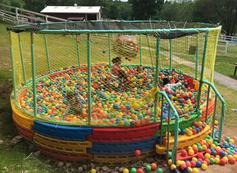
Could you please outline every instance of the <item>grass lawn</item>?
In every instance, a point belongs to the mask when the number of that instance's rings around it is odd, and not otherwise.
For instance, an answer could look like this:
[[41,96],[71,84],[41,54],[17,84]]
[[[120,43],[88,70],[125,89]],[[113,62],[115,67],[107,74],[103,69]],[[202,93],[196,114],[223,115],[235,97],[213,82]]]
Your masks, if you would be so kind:
[[[10,65],[8,33],[6,31],[6,24],[0,24],[0,94],[1,92],[0,101],[0,172],[13,173],[23,173],[54,172],[67,172],[65,168],[56,167],[56,163],[40,155],[39,156],[35,154],[35,150],[33,144],[25,142],[26,141],[21,142],[16,145],[10,145],[10,142],[13,137],[17,135],[16,130],[13,124],[11,116],[11,110],[9,102],[9,97],[11,90],[12,86]],[[232,90],[225,87],[216,83],[217,88],[224,97],[227,103],[226,119],[225,123],[226,127],[236,127],[235,123],[237,120],[237,113],[231,110],[237,108],[237,100],[235,96],[237,96],[237,91]],[[66,64],[62,64],[61,57],[69,55],[71,51],[76,49],[75,45],[71,41],[72,46],[71,49],[64,51],[63,44],[69,44],[69,37],[64,37],[53,41],[52,45],[57,45],[58,42],[62,43],[60,47],[54,46],[49,48],[49,52],[52,59],[53,69]],[[231,57],[217,57],[216,70],[227,75],[231,75],[232,74],[230,66],[228,64],[233,61],[237,61],[233,54]],[[108,54],[108,48],[102,44],[97,47],[92,47],[95,52],[92,52],[92,58],[93,63],[97,61],[94,57],[98,56],[102,57],[105,53]],[[149,64],[151,60],[148,58],[150,53],[155,54],[155,51],[150,52],[147,50],[143,50],[144,55],[144,63]],[[86,61],[85,47],[80,47],[82,59],[82,63]],[[39,74],[43,68],[47,68],[46,64],[46,60],[42,61],[37,60],[36,63],[41,64],[42,68],[37,71]],[[54,55],[54,49],[59,50],[60,54],[56,53]],[[73,59],[73,63],[77,63],[77,59]],[[40,54],[39,57],[45,57],[45,55]],[[178,67],[186,69],[186,68],[180,66],[176,66]],[[29,77],[30,75],[30,69],[28,69]],[[144,42],[143,46],[146,47],[147,46]],[[166,66],[168,62],[164,61]],[[41,39],[38,44],[42,43]],[[40,48],[35,52],[39,51],[40,53]],[[237,48],[233,50],[237,52]],[[139,63],[138,59],[135,63]],[[102,60],[107,61],[107,58]],[[99,41],[95,39],[94,42]],[[113,53],[112,57],[116,55]],[[70,62],[67,63],[70,65]],[[27,57],[28,55],[24,55]]]

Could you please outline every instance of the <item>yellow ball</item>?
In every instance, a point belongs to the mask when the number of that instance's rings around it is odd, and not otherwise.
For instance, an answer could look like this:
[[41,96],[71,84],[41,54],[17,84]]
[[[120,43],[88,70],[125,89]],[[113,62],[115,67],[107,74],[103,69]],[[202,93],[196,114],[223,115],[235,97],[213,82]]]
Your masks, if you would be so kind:
[[192,172],[193,169],[190,167],[187,168],[187,169],[189,173],[193,173]]
[[207,142],[210,146],[213,142],[212,140],[208,140]]
[[199,173],[199,169],[197,168],[193,168],[192,171],[192,173]]
[[207,148],[207,146],[206,145],[202,145],[203,150],[205,151]]
[[211,157],[209,153],[206,153],[205,156],[206,159],[209,159]]
[[195,157],[194,158],[193,156],[192,161],[197,162],[198,159]]
[[124,168],[123,171],[123,173],[129,173],[129,170],[126,168]]
[[236,160],[237,162],[237,154],[236,154],[233,156]]
[[172,159],[169,159],[168,162],[169,165],[173,164],[172,163]]
[[90,173],[96,173],[96,169],[92,169],[91,168]]
[[174,164],[173,163],[170,167],[171,170],[175,170],[176,169],[176,165]]
[[206,164],[202,164],[201,166],[202,170],[207,170],[208,166]]
[[181,160],[177,160],[176,165],[178,168],[182,163],[182,161]]
[[215,150],[216,146],[215,144],[211,144],[211,148],[214,148]]
[[226,156],[222,158],[224,159],[222,160],[225,160],[227,163],[228,161],[229,160],[227,156]]
[[194,150],[193,149],[189,149],[188,152],[189,155],[192,156],[194,155]]
[[230,140],[230,144],[233,144],[231,145],[235,144],[235,141],[232,137]]
[[215,163],[218,164],[220,163],[220,158],[216,157],[215,159]]
[[214,122],[215,125],[218,125],[219,123],[216,119]]

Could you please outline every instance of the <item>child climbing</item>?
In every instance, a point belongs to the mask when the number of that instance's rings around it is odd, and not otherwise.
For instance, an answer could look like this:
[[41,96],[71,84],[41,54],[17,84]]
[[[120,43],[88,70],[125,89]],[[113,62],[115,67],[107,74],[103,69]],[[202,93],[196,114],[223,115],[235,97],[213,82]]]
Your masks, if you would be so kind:
[[113,75],[118,77],[119,83],[119,89],[122,90],[126,89],[128,82],[127,75],[125,71],[121,68],[121,64],[122,62],[121,57],[116,57],[112,59],[113,66],[112,67],[112,73]]

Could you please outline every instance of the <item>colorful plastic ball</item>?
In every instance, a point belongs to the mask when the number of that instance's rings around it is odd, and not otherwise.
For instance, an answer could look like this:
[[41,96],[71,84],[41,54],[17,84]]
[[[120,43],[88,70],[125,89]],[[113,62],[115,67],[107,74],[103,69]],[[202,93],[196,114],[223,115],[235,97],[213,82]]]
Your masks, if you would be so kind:
[[191,167],[196,167],[196,162],[195,161],[191,161]]
[[176,164],[177,167],[181,166],[182,162],[182,160],[178,160],[177,159]]
[[157,173],[163,173],[163,169],[162,168],[158,168],[156,172]]
[[193,168],[192,171],[192,173],[199,173],[199,169],[197,168]]
[[169,159],[168,161],[168,165],[171,165],[172,163],[172,159]]
[[200,168],[202,164],[202,162],[198,160],[196,163],[196,167]]
[[182,170],[185,170],[187,167],[186,163],[182,163],[180,166],[181,171]]
[[213,158],[208,159],[210,160],[210,163],[211,165],[215,163],[215,159]]
[[173,163],[170,167],[171,170],[175,170],[176,169],[176,165],[174,164]]
[[144,173],[144,172],[143,168],[138,168],[136,173]]
[[192,168],[190,167],[187,168],[188,173],[192,173]]
[[220,161],[220,165],[224,165],[223,166],[226,164],[226,160],[222,158]]
[[191,167],[191,162],[189,161],[184,162],[186,163],[187,168],[190,167]]
[[222,157],[223,157],[227,154],[223,151],[221,151],[219,155]]
[[194,150],[193,149],[189,149],[188,152],[189,156],[193,156],[194,154]]
[[91,168],[90,173],[96,173],[97,172],[96,169],[92,169]]
[[124,168],[123,171],[123,173],[129,173],[129,170],[126,168]]
[[130,171],[130,173],[136,173],[137,172],[136,168],[131,168]]
[[184,149],[183,148],[180,152],[182,157],[186,157],[188,154],[186,150]]
[[151,172],[151,165],[149,164],[148,163],[145,167],[145,169],[147,172]]
[[152,163],[151,166],[151,170],[154,171],[156,170],[158,166],[157,165],[156,163]]
[[231,164],[235,164],[236,161],[234,157],[230,157],[232,158],[229,158],[229,163]]
[[198,160],[195,156],[194,158],[193,156],[192,161],[196,161],[195,162]]
[[201,166],[202,170],[207,170],[208,167],[206,163],[205,165],[204,162]]
[[233,156],[237,162],[237,154],[233,154],[235,155]]
[[209,153],[206,153],[205,156],[206,159],[209,159],[211,157]]
[[204,158],[203,154],[202,153],[198,153],[197,156],[197,158],[203,160]]
[[216,157],[215,159],[215,163],[218,164],[220,163],[220,158]]
[[135,153],[136,158],[137,157],[141,156],[141,150],[137,150],[139,149],[135,150],[134,155]]

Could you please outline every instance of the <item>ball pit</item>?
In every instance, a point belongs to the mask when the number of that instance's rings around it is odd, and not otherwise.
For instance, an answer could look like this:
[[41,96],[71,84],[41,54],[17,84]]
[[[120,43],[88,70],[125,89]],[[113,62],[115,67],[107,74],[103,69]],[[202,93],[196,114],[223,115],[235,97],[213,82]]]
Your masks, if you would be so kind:
[[[111,71],[108,66],[99,64],[92,67],[92,116],[91,125],[100,126],[118,126],[123,127],[138,126],[151,123],[155,120],[151,118],[154,114],[153,109],[152,96],[149,95],[152,88],[152,80],[154,77],[154,69],[145,66],[143,72],[138,72],[136,66],[128,66],[124,67],[127,74],[128,74],[129,86],[126,90],[119,88],[119,81],[111,73]],[[38,105],[37,112],[37,118],[43,119],[52,122],[85,125],[88,121],[87,117],[88,107],[87,94],[86,66],[82,66],[79,68],[75,68],[63,69],[48,76],[44,76],[37,81],[37,101]],[[160,84],[164,78],[169,78],[171,84],[180,83],[180,85],[171,88],[163,86],[157,86],[162,90],[166,92],[180,115],[188,117],[192,111],[194,111],[196,103],[196,95],[195,82],[192,78],[175,71],[163,70],[160,73]],[[21,109],[25,110],[27,112],[32,113],[33,111],[32,99],[33,99],[31,89],[24,86],[19,100]],[[82,113],[80,114],[73,110],[70,99],[75,97],[81,97],[82,107]],[[189,135],[197,133],[199,125],[195,125],[198,127],[194,129],[186,129],[185,133]],[[167,119],[168,115],[168,111],[165,104],[163,110],[163,119]],[[72,93],[72,98],[68,98],[66,94],[70,92]],[[148,100],[141,101],[144,96]],[[160,117],[153,117],[157,120]]]
[[[33,142],[40,152],[54,159],[69,162],[91,162],[110,165],[123,164],[127,166],[116,170],[124,173],[153,172],[159,173],[166,172],[167,164],[158,159],[157,155],[167,156],[169,168],[174,171],[189,172],[197,173],[201,170],[206,170],[211,165],[216,164],[220,165],[235,164],[237,157],[235,142],[232,138],[227,137],[223,138],[222,143],[217,143],[217,138],[221,138],[223,118],[220,123],[219,129],[215,129],[219,125],[217,121],[213,119],[216,108],[215,98],[222,102],[223,110],[226,109],[222,97],[212,83],[214,61],[217,41],[212,38],[217,38],[221,28],[202,25],[198,28],[176,29],[180,25],[173,25],[150,21],[137,22],[99,21],[96,23],[77,23],[71,22],[66,24],[68,33],[57,24],[51,23],[44,25],[38,24],[37,28],[30,26],[17,26],[12,28],[10,37],[11,41],[14,90],[11,99],[13,114],[13,119],[19,132],[24,138]],[[184,45],[184,51],[188,47],[187,57],[179,54],[180,50],[176,50],[179,46],[172,45],[172,41],[178,38],[183,39],[192,37],[192,44],[202,42],[204,48],[201,54],[197,51],[196,56],[203,56],[200,67],[196,57],[195,62],[197,66],[191,73],[191,77],[188,69],[178,66],[185,64],[187,59],[195,57],[190,48],[195,48],[199,45]],[[111,68],[114,64],[112,58],[120,55],[130,61],[122,66],[123,77],[119,78],[112,73]],[[50,35],[61,31],[66,44],[73,41],[75,45],[65,46],[58,45],[52,50],[52,39]],[[102,171],[106,172],[110,171],[108,167],[99,168],[92,165],[79,170],[94,173]],[[19,39],[31,37],[28,41],[21,45]],[[162,47],[167,39],[170,46],[167,50]],[[214,129],[215,140],[209,136]],[[176,28],[163,29],[168,25]],[[159,29],[148,29],[149,25]],[[186,73],[172,68],[183,69]],[[44,46],[39,45],[44,40]],[[150,46],[150,42],[157,45]],[[145,67],[141,64],[150,64]],[[76,43],[73,39],[76,35]],[[220,114],[224,117],[224,111]],[[82,32],[81,28],[87,29]],[[201,66],[201,73],[198,71]],[[48,30],[57,31],[55,33]],[[145,162],[135,162],[145,160]]]

